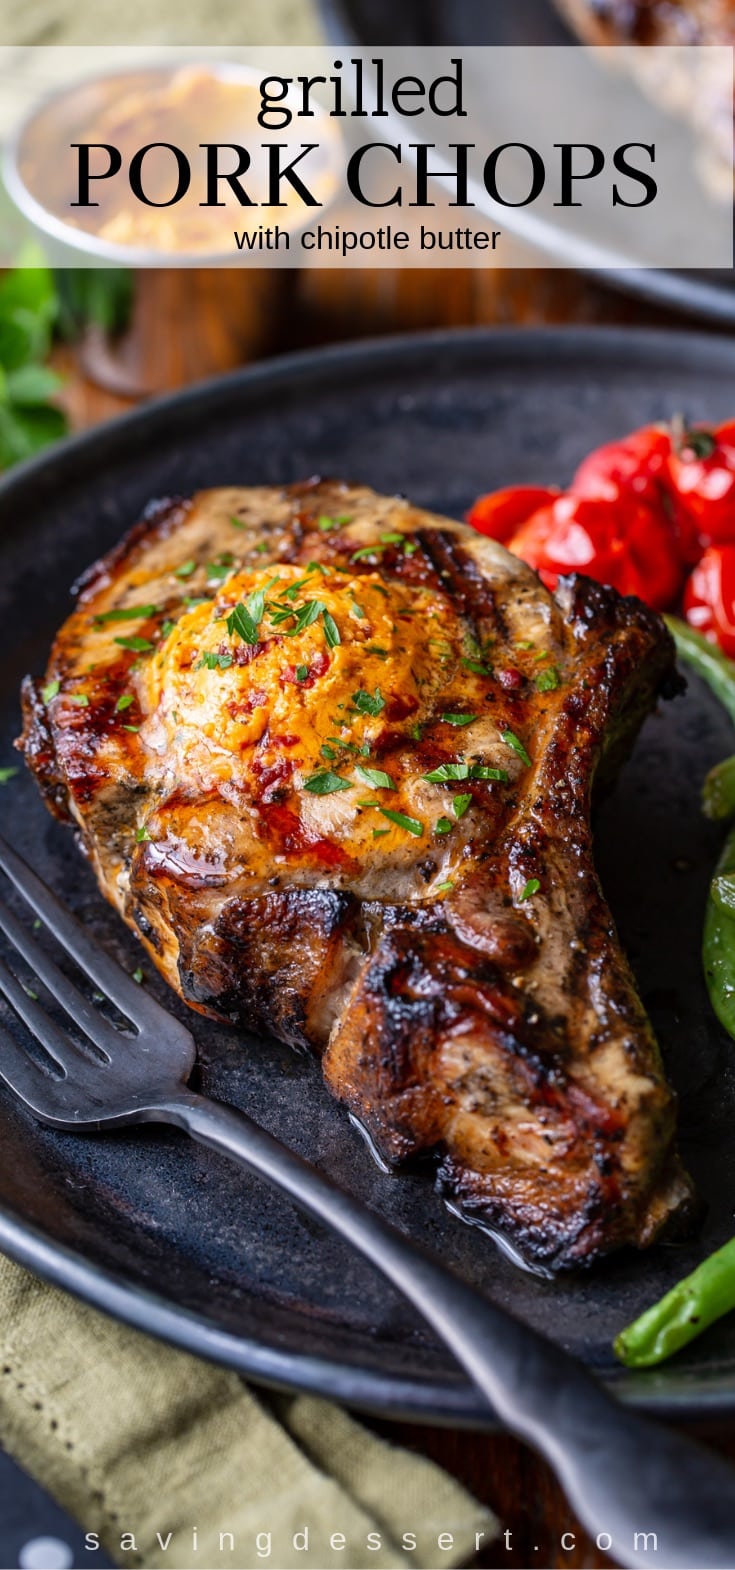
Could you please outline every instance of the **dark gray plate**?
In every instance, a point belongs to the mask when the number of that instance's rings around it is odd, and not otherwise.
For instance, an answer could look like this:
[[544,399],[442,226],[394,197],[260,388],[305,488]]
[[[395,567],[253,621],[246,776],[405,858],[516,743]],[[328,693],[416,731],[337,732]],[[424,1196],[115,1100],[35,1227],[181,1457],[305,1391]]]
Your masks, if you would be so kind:
[[[150,498],[220,483],[282,483],[320,470],[407,493],[419,503],[459,517],[479,490],[511,481],[564,482],[588,447],[647,420],[683,410],[693,417],[723,417],[735,411],[735,345],[702,336],[589,331],[430,334],[282,359],[184,393],[69,443],[8,478],[0,488],[0,765],[12,762],[21,675],[42,671],[51,635],[69,608],[68,586],[80,569],[117,539]],[[719,836],[699,815],[698,790],[706,768],[734,748],[731,728],[707,692],[692,689],[647,724],[632,761],[598,820],[598,854],[602,876],[681,1098],[681,1145],[709,1208],[703,1232],[684,1247],[621,1255],[590,1275],[553,1284],[518,1271],[484,1235],[451,1217],[433,1193],[428,1171],[389,1178],[377,1169],[355,1130],[322,1088],[318,1065],[270,1041],[251,1041],[190,1015],[200,1049],[204,1091],[241,1105],[501,1302],[600,1369],[630,1400],[683,1414],[735,1407],[735,1320],[727,1321],[657,1375],[631,1377],[616,1367],[609,1348],[613,1332],[732,1232],[735,1195],[735,1049],[710,1012],[699,969],[702,906]],[[0,1246],[41,1273],[137,1324],[262,1379],[307,1387],[374,1409],[461,1421],[487,1415],[451,1360],[371,1269],[283,1201],[174,1131],[79,1137],[44,1131],[4,1093],[0,1097]],[[0,791],[3,829],[132,971],[141,955],[95,888],[69,833],[48,818],[31,779],[22,773]],[[146,983],[176,1007],[152,974]]]
[[[393,0],[319,0],[328,37],[335,44],[354,44],[377,49],[401,45],[461,47],[498,46],[568,46],[577,41],[549,0],[453,0],[404,0],[400,6]],[[735,271],[722,269],[688,270],[645,268],[623,269],[612,267],[596,269],[595,276],[603,278],[610,286],[698,318],[735,326]],[[554,253],[558,262],[579,266],[571,231],[558,228]],[[507,209],[504,222],[509,231],[516,227],[520,235],[525,233],[526,209]],[[599,241],[605,243],[601,228]]]

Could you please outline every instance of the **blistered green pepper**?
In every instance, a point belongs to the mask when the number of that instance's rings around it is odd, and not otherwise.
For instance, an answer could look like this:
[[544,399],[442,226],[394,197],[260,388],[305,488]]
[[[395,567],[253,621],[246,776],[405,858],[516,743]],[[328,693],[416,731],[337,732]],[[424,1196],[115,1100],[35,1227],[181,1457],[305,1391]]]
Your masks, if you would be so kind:
[[735,1239],[731,1239],[618,1335],[614,1343],[615,1352],[623,1363],[632,1368],[648,1367],[660,1363],[691,1341],[717,1319],[735,1308]]

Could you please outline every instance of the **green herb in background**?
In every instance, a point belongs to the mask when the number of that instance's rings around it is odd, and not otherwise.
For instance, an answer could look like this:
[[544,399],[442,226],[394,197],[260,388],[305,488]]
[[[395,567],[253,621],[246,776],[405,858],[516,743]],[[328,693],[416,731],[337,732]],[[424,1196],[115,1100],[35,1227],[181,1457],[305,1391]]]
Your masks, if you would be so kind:
[[58,316],[59,328],[64,337],[74,339],[83,327],[94,326],[111,337],[121,332],[128,326],[133,302],[134,276],[132,270],[121,268],[60,269],[54,276],[58,302]]
[[90,326],[110,335],[120,332],[128,325],[133,300],[134,274],[125,268],[51,270],[43,265],[19,267],[0,280],[0,471],[25,459],[67,434],[66,414],[54,403],[62,382],[47,364],[55,331],[72,340]]
[[8,274],[0,283],[0,470],[31,456],[66,433],[67,423],[65,414],[51,402],[61,386],[59,379],[46,365],[58,316],[58,301],[52,274],[47,268],[21,268]]

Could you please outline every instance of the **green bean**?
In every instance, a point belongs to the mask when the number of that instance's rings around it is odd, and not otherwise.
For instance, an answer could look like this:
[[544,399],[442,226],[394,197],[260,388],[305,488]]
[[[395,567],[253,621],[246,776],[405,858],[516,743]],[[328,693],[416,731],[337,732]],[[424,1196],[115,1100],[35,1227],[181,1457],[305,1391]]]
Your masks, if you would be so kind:
[[704,1331],[709,1325],[735,1307],[735,1239],[731,1239],[618,1335],[614,1343],[614,1350],[621,1361],[630,1368],[648,1367],[662,1362]]
[[679,656],[688,663],[695,672],[705,680],[726,709],[731,720],[735,725],[735,663],[718,648],[678,618],[665,615],[664,620],[674,639]]
[[711,1004],[718,1018],[730,1035],[735,1038],[735,911],[727,906],[727,887],[735,882],[735,829],[729,834],[716,868],[705,913],[702,954],[706,982]]
[[735,917],[735,873],[722,873],[714,876],[710,885],[710,897],[721,912],[725,915]]
[[705,779],[702,790],[702,806],[705,816],[714,821],[725,820],[735,816],[735,757],[729,757],[714,766],[709,772]]
[[[630,1368],[648,1367],[662,1362],[704,1331],[711,1323],[735,1307],[735,1239],[731,1240],[620,1333],[613,1344],[619,1359]],[[703,931],[703,963],[709,995],[715,1013],[730,1035],[735,1037],[735,827],[728,835],[710,886]],[[735,725],[735,662],[677,618],[664,617],[680,655],[710,687]],[[703,808],[708,817],[719,820],[735,816],[735,756],[717,764],[706,778],[703,794]]]
[[[717,1017],[731,1036],[735,1039],[735,829],[726,841],[712,880],[705,913],[702,952],[705,977],[711,1004]],[[735,664],[706,639],[675,618],[667,617],[666,622],[675,640],[678,653],[708,684],[735,723]],[[703,807],[710,817],[723,818],[735,816],[735,757],[718,764],[708,775],[703,792]]]
[[[722,704],[735,726],[735,663],[714,645],[679,619],[667,615],[664,619],[674,639],[678,655],[705,681]],[[702,806],[706,817],[715,820],[723,820],[735,816],[735,757],[731,757],[714,766],[705,779],[702,794]]]

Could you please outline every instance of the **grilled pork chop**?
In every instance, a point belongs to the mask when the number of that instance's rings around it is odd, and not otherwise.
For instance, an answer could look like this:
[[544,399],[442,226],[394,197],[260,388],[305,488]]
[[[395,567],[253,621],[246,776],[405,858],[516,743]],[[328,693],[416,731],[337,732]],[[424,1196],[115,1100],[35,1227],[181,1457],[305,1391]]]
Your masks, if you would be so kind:
[[674,1099],[594,872],[589,817],[592,777],[612,774],[662,688],[676,689],[671,639],[654,612],[580,577],[567,579],[552,598],[525,564],[464,526],[363,488],[312,481],[286,489],[222,489],[155,505],[122,544],[84,576],[75,611],[58,634],[44,682],[25,680],[22,748],[52,811],[76,825],[103,891],[138,935],[167,980],[195,1009],[321,1052],[327,1085],[358,1117],[389,1162],[438,1150],[440,1186],[468,1218],[504,1232],[531,1262],[551,1270],[583,1264],[626,1242],[645,1246],[688,1207],[691,1189],[674,1153]]

